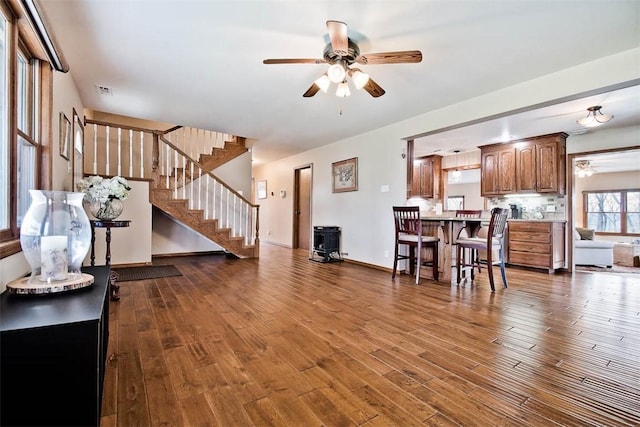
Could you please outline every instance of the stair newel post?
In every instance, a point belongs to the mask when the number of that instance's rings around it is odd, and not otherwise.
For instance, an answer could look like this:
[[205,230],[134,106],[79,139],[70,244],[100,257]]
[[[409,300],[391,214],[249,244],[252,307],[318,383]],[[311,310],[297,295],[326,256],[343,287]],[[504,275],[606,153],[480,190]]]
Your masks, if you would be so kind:
[[161,178],[161,172],[159,175],[158,170],[160,153],[159,140],[159,136],[158,131],[153,131],[152,136],[152,151],[151,158],[152,156],[151,162],[152,168],[151,166],[152,172],[151,170],[153,184],[155,188],[160,188],[159,182],[158,182]]
[[260,205],[255,206],[256,210],[255,231],[255,237],[254,241],[255,249],[254,255],[259,257],[259,245],[260,241],[259,236],[259,211]]

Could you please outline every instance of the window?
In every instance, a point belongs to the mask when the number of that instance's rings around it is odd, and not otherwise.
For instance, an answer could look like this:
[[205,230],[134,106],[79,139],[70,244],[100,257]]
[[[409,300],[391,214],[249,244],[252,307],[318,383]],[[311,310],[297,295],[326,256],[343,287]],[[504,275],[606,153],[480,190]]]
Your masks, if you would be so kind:
[[625,235],[629,235],[640,234],[640,190],[616,190],[592,192],[584,192],[584,218],[586,226],[600,233],[605,233]]
[[10,225],[9,193],[10,189],[9,174],[9,157],[10,153],[8,141],[8,131],[9,125],[8,104],[9,104],[8,91],[8,19],[0,8],[0,92],[2,95],[0,99],[0,230],[5,230],[9,229]]
[[449,196],[448,198],[447,196],[447,201],[446,210],[463,210],[464,208],[464,196]]
[[[20,225],[31,201],[28,190],[41,188],[49,182],[50,166],[42,164],[43,148],[43,137],[46,146],[50,147],[51,120],[49,107],[52,94],[51,69],[41,48],[34,40],[38,40],[34,33],[30,34],[28,29],[33,27],[23,22],[26,13],[13,14],[12,5],[7,2],[0,2],[0,258],[10,255],[20,250],[18,242]],[[41,105],[46,110],[48,117],[42,116]]]
[[37,60],[29,57],[25,50],[20,49],[17,53],[17,91],[16,95],[17,113],[17,145],[16,149],[17,157],[17,227],[21,226],[22,220],[30,204],[29,190],[37,188],[37,161],[39,150],[37,139],[37,125],[39,120],[38,103],[39,96],[37,82],[39,82],[39,69]]

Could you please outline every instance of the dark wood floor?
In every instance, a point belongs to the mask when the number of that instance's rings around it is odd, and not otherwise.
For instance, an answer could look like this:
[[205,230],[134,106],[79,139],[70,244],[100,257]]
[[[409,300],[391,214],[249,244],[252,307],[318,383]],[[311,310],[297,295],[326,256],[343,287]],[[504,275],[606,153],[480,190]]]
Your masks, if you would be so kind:
[[262,244],[260,260],[233,260],[222,256],[187,257],[161,260],[176,265],[184,276],[121,283],[121,300],[111,305],[111,330],[103,407],[102,426],[289,426],[492,425],[640,425],[640,277],[603,273],[549,274],[510,268],[507,272],[511,287],[491,293],[483,271],[474,285],[457,286],[423,280],[419,287],[405,274],[393,281],[389,273],[344,262],[325,264],[308,261],[306,251],[298,251]]

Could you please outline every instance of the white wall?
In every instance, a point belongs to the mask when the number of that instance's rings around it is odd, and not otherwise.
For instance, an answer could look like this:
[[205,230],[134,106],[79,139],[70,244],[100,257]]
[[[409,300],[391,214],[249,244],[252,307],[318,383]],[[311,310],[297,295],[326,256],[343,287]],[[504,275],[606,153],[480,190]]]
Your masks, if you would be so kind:
[[637,146],[640,145],[640,125],[619,128],[599,129],[597,133],[588,133],[581,135],[568,136],[567,141],[567,154],[572,154],[603,150],[608,150],[614,148]]
[[[326,146],[255,168],[253,173],[255,181],[267,180],[268,191],[283,189],[292,194],[294,168],[306,164],[313,164],[312,200],[312,225],[336,225],[342,227],[341,244],[343,252],[349,252],[348,258],[376,265],[392,267],[392,258],[384,255],[393,252],[393,234],[391,206],[406,204],[406,161],[400,157],[405,146],[404,138],[497,114],[589,91],[640,78],[640,70],[637,66],[640,56],[640,48],[628,51],[507,88],[434,111]],[[260,200],[261,240],[288,246],[292,245],[292,198],[281,199],[269,196],[266,200]],[[331,163],[358,156],[359,191],[331,194]],[[380,185],[389,185],[390,192],[381,193]]]
[[[391,214],[393,205],[404,205],[406,201],[406,160],[401,156],[406,143],[400,140],[390,127],[355,137],[254,169],[255,181],[267,180],[268,199],[260,200],[260,234],[263,240],[291,247],[292,232],[293,197],[280,198],[277,193],[284,188],[289,196],[293,194],[294,168],[308,164],[313,164],[311,225],[335,225],[341,227],[341,250],[350,254],[345,257],[373,264],[391,265],[393,258],[384,256],[385,251],[393,253],[393,235],[388,232],[392,223]],[[331,163],[358,156],[358,192],[332,193]],[[388,192],[381,192],[382,185],[390,187]],[[269,195],[274,190],[275,197]]]
[[242,194],[245,199],[251,200],[251,189],[252,161],[251,152],[249,151],[213,170],[212,173],[238,192]]
[[52,125],[53,131],[53,171],[52,190],[76,191],[71,188],[72,184],[71,155],[73,150],[73,146],[70,147],[70,159],[66,160],[59,155],[59,146],[60,125],[59,115],[63,112],[70,122],[73,123],[73,108],[81,117],[83,114],[83,105],[71,74],[69,73],[53,72],[53,121]]
[[186,226],[173,220],[173,219],[157,209],[153,209],[152,255],[168,255],[190,253],[203,252],[222,251],[222,248]]
[[484,210],[484,199],[481,195],[481,189],[480,182],[474,182],[476,183],[456,184],[448,184],[448,196],[464,196],[464,209],[473,210]]

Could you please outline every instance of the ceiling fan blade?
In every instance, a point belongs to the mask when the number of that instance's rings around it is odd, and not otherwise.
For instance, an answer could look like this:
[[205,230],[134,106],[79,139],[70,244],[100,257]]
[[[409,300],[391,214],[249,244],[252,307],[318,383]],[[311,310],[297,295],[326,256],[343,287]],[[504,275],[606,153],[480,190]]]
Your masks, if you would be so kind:
[[285,58],[281,59],[267,59],[263,60],[263,64],[317,64],[326,63],[325,59],[302,58]]
[[363,89],[367,91],[372,97],[376,98],[381,96],[385,94],[385,90],[374,81],[372,80],[374,79],[369,78],[367,82],[363,87]]
[[356,58],[356,62],[364,65],[369,64],[384,64],[407,63],[418,63],[422,61],[422,56],[421,52],[417,50],[411,51],[403,51],[380,53],[361,54]]
[[348,53],[348,28],[346,23],[339,21],[328,20],[326,23],[328,30],[331,42],[332,48],[334,53],[341,56],[346,56]]
[[313,97],[320,89],[320,87],[314,82],[303,95],[303,97]]

